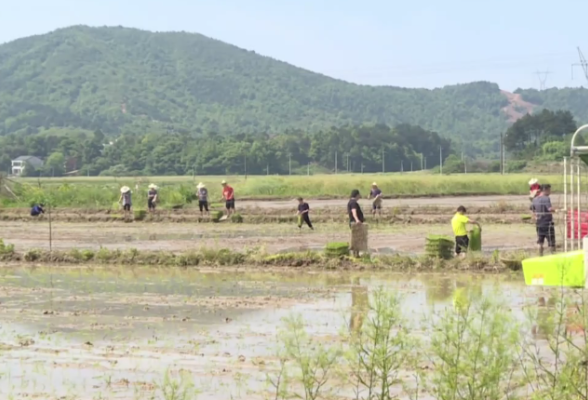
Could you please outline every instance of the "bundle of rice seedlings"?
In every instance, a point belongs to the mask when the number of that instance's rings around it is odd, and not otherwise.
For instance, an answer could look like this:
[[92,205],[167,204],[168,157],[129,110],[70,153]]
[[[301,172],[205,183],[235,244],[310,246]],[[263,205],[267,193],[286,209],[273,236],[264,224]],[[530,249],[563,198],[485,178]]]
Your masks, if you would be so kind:
[[453,257],[455,244],[453,240],[449,237],[440,235],[429,235],[426,239],[425,252],[428,257],[433,258],[449,259]]
[[223,216],[223,212],[219,211],[212,211],[210,212],[211,220],[214,222],[219,222],[220,220]]
[[469,233],[469,251],[481,251],[482,249],[481,230],[479,226],[474,226],[472,230]]
[[243,222],[243,218],[241,214],[237,213],[235,213],[231,215],[231,222],[236,223],[241,223]]
[[340,242],[331,242],[326,244],[325,251],[325,255],[328,257],[338,258],[339,257],[346,256],[349,254],[350,248],[348,243]]
[[355,224],[351,226],[351,230],[350,249],[354,251],[361,252],[366,252],[369,250],[368,245],[368,225],[363,223],[361,224]]

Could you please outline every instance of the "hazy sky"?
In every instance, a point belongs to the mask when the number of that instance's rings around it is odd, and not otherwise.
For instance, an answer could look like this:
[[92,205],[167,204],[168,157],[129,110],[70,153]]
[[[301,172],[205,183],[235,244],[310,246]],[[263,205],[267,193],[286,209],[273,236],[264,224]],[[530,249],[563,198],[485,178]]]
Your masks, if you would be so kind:
[[580,46],[588,56],[588,40],[585,18],[588,13],[588,0],[559,0],[555,2],[538,0],[432,0],[410,1],[388,0],[99,0],[0,0],[0,42],[50,31],[62,27],[79,24],[98,26],[119,25],[157,31],[181,30],[200,33],[315,71],[357,83],[429,88],[477,80],[495,81],[507,91],[521,87],[540,87],[536,71],[548,71],[546,86],[588,86],[580,68],[575,68],[573,81],[570,65],[579,61],[576,47]]

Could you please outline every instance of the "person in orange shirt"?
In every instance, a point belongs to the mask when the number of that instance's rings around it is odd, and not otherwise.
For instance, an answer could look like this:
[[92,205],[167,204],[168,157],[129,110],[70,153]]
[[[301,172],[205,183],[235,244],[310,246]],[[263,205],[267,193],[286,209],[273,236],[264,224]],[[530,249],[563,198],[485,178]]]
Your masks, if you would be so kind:
[[234,191],[232,187],[228,185],[226,181],[224,179],[221,183],[222,187],[223,187],[222,194],[223,199],[225,202],[227,213],[226,218],[228,218],[233,214],[235,210],[235,206]]

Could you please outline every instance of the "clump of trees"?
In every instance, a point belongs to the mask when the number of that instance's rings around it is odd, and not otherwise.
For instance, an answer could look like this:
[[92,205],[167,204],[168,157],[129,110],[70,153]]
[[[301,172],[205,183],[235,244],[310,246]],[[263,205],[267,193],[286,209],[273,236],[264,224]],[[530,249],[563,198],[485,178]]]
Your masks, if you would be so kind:
[[35,135],[31,136],[11,135],[0,137],[0,170],[7,171],[10,167],[10,160],[20,155],[30,154],[45,159],[43,170],[26,169],[28,176],[59,176],[66,172],[65,167],[68,160],[83,175],[171,175],[200,174],[212,175],[235,174],[306,174],[310,168],[314,172],[331,172],[336,169],[340,172],[387,172],[417,170],[439,166],[439,149],[445,157],[451,156],[453,150],[451,142],[437,134],[417,126],[403,124],[393,127],[381,124],[346,126],[311,132],[292,130],[279,134],[243,134],[223,135],[212,133],[196,136],[185,133],[150,133],[142,135],[123,135],[114,139],[107,138],[100,130],[90,134],[82,132],[71,135]]
[[572,114],[568,111],[552,111],[545,109],[540,112],[535,114],[528,114],[515,122],[506,132],[504,136],[504,142],[506,149],[520,159],[533,159],[547,161],[559,161],[565,156],[569,154],[571,136],[576,130],[578,126]]

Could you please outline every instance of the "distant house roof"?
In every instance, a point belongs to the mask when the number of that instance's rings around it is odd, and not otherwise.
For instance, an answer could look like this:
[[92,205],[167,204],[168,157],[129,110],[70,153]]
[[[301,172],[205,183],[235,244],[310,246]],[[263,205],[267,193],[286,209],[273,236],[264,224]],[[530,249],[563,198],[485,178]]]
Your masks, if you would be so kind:
[[34,167],[38,167],[43,166],[43,161],[39,158],[35,156],[25,155],[27,156],[21,156],[11,161],[22,161],[28,163],[29,163]]

